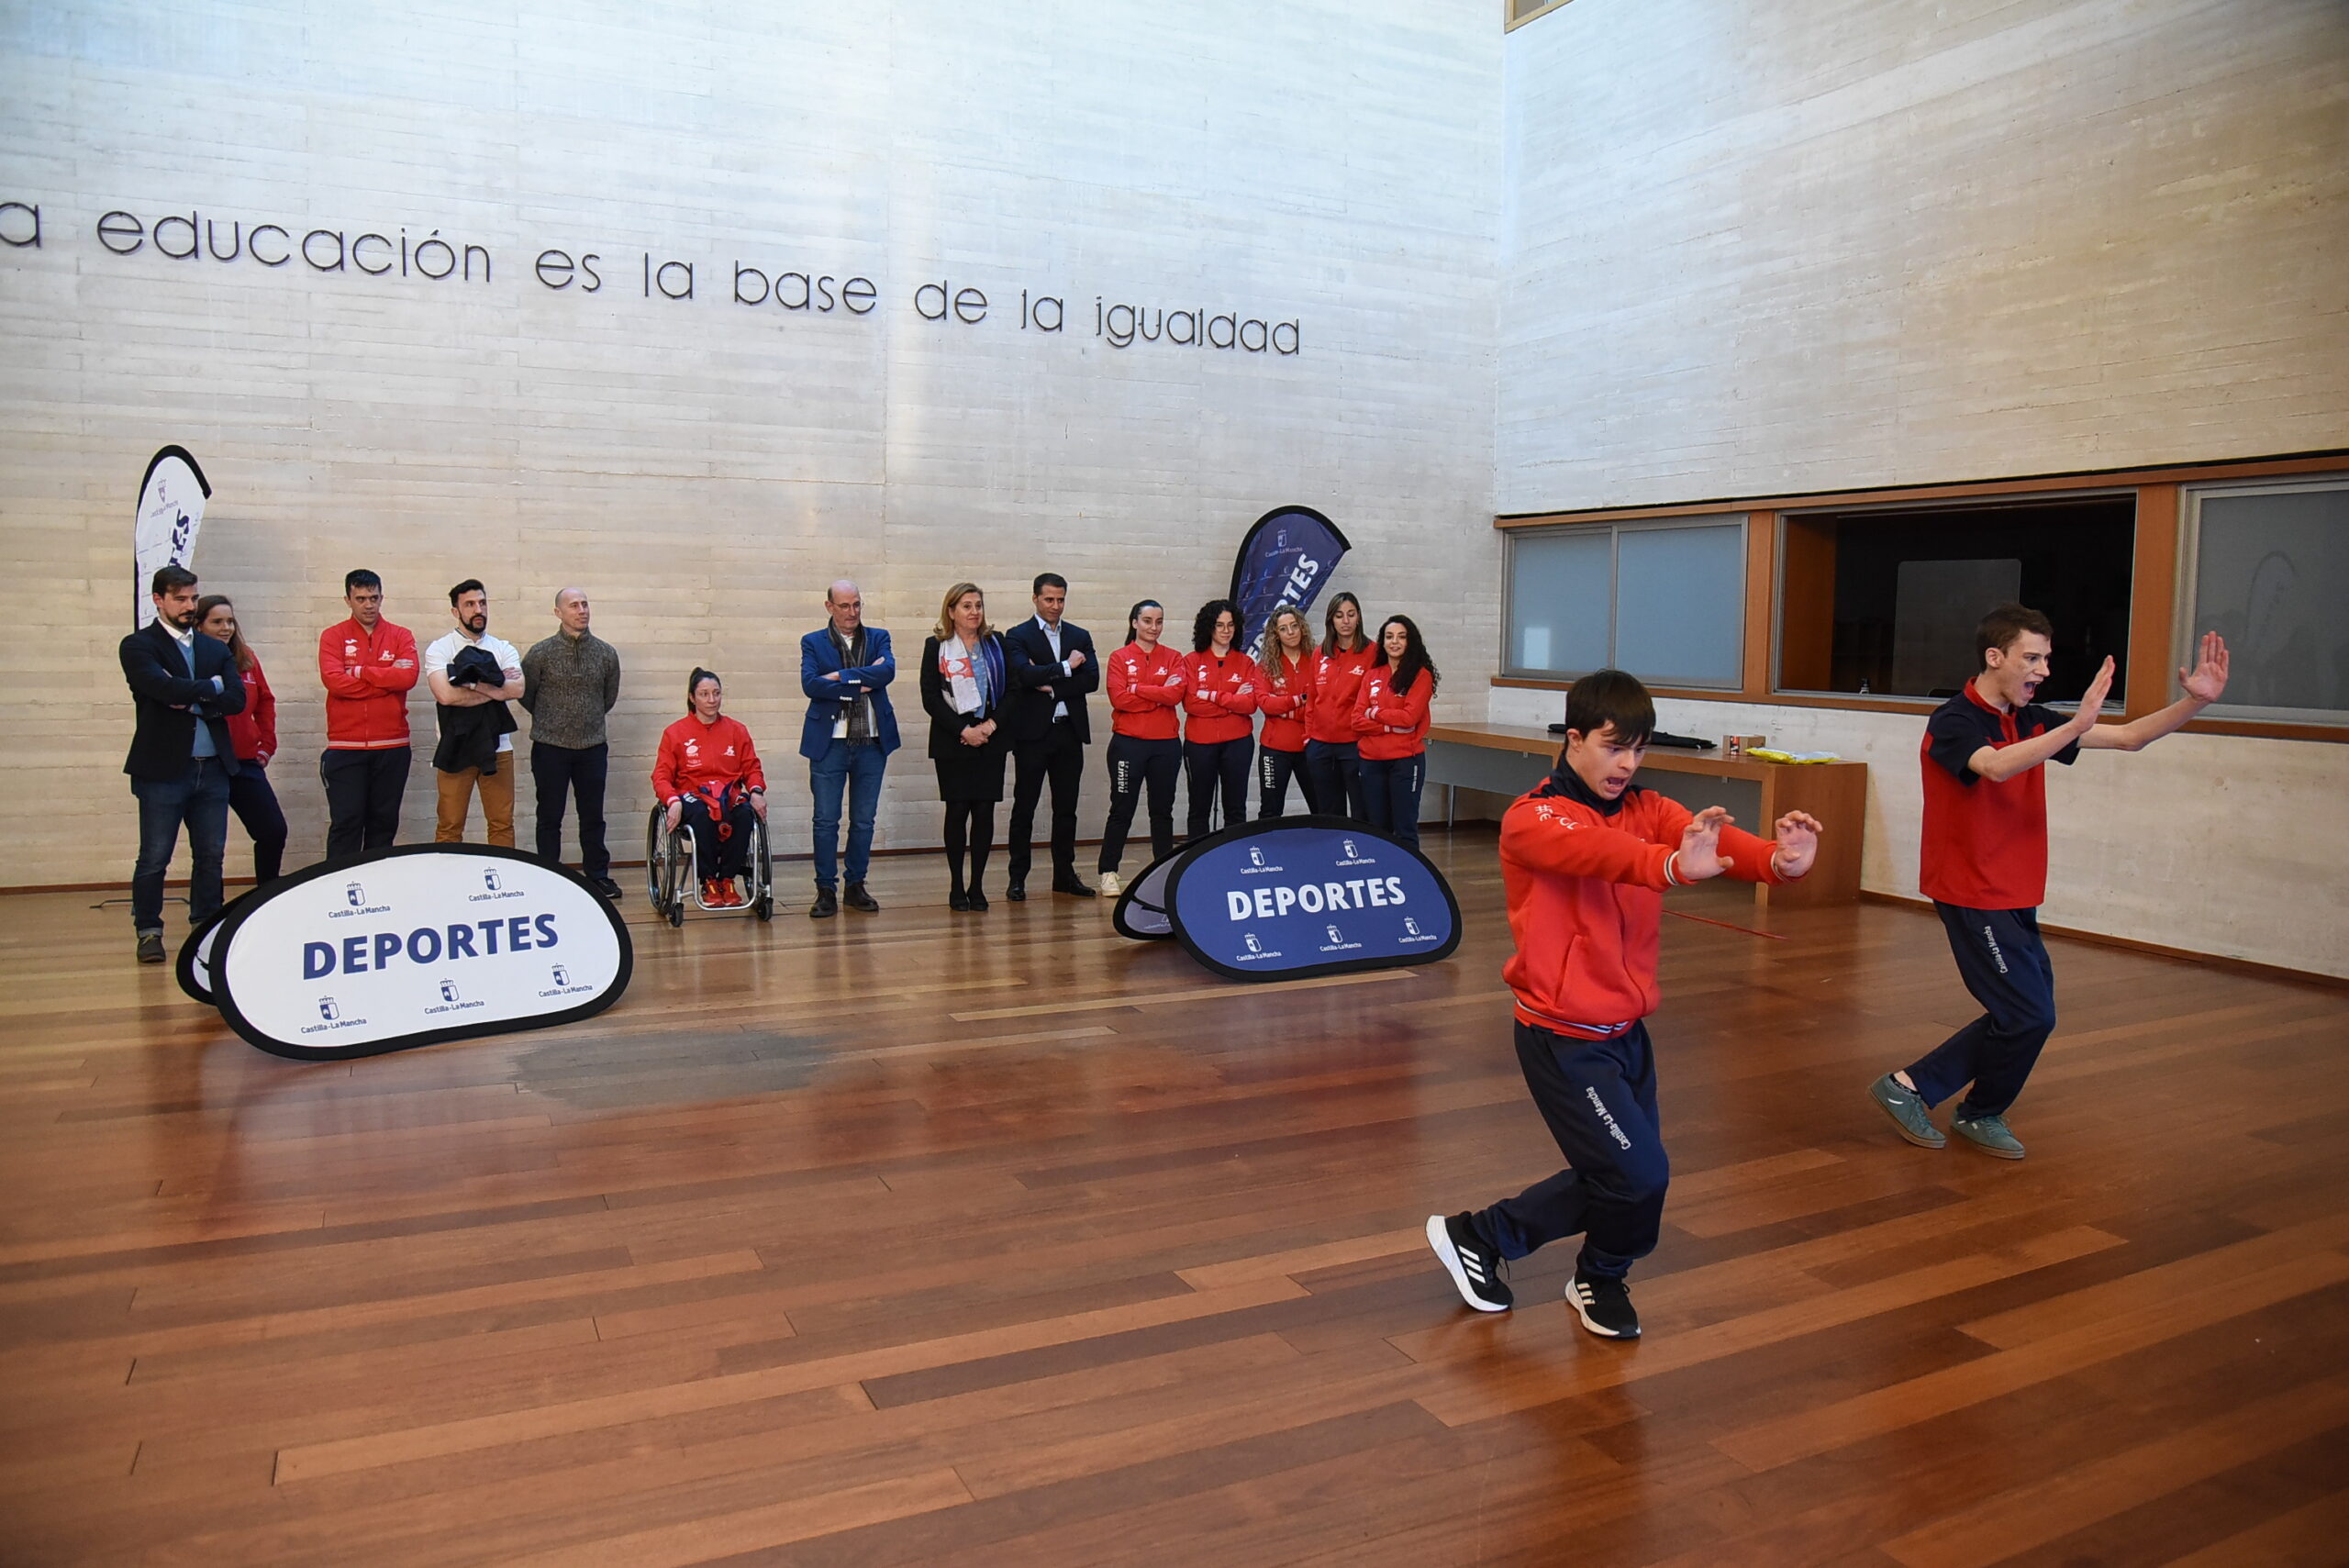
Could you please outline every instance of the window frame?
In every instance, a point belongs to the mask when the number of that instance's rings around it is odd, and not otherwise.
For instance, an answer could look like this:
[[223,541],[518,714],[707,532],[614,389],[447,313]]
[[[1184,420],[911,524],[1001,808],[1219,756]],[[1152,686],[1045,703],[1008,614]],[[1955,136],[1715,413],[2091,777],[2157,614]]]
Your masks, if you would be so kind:
[[[1743,690],[1650,686],[1661,697],[1769,706],[1923,715],[1937,705],[1925,701],[1783,692],[1776,689],[1784,585],[1780,560],[1781,513],[1865,507],[1910,500],[1935,503],[2100,490],[2135,489],[2139,517],[2132,579],[2131,666],[2140,672],[2123,714],[2108,714],[2108,722],[2142,717],[2176,700],[2166,681],[2149,673],[2176,667],[2175,609],[2179,595],[2183,490],[2190,485],[2332,476],[2349,469],[2349,448],[1970,481],[1887,484],[1866,488],[1770,495],[1720,495],[1695,500],[1496,515],[1493,527],[1503,533],[1579,525],[1688,518],[1741,511],[1749,520]],[[2185,726],[2190,732],[2349,744],[2349,727],[2202,716]],[[1497,687],[1564,692],[1570,680],[1508,673],[1505,662],[1488,683]],[[1505,554],[1503,595],[1509,589]],[[1506,614],[1499,636],[1509,636]]]
[[1609,545],[1607,656],[1610,662],[1617,658],[1621,541],[1624,533],[1736,528],[1737,551],[1744,562],[1745,589],[1737,595],[1735,645],[1741,650],[1736,670],[1724,684],[1688,685],[1650,684],[1659,690],[1697,692],[1722,697],[1735,696],[1744,689],[1744,652],[1750,629],[1753,520],[1749,513],[1733,509],[1715,509],[1666,517],[1569,523],[1510,531],[1504,541],[1500,675],[1520,682],[1567,684],[1587,671],[1564,675],[1555,671],[1530,671],[1513,662],[1517,617],[1517,550],[1520,539],[1607,533]]
[[[2349,493],[2349,468],[2335,472],[2272,478],[2204,482],[2179,486],[2176,520],[2176,564],[2170,649],[2173,662],[2162,678],[2165,702],[2176,699],[2176,667],[2193,665],[2200,631],[2197,615],[2196,586],[2201,544],[2201,505],[2209,498],[2293,494],[2324,491]],[[2349,740],[2349,708],[2312,709],[2230,703],[2222,700],[2205,710],[2212,723],[2285,725],[2338,731],[2340,740]]]
[[[1856,694],[1785,684],[1785,593],[1788,576],[1785,560],[1789,531],[1785,525],[1823,517],[1848,519],[1863,515],[1890,517],[1907,514],[1949,510],[1957,506],[1984,509],[2087,500],[2130,500],[2135,505],[2134,529],[2141,533],[2147,527],[2146,498],[2139,486],[2085,484],[2076,488],[1918,497],[1875,505],[1809,506],[1781,508],[1772,566],[1767,695],[1760,700],[1776,702],[1785,698],[1853,699],[1865,702],[1874,696],[1898,711],[1931,712],[1945,699],[1900,694]],[[2136,625],[2142,585],[2132,569],[2131,587],[2131,620]],[[2066,711],[2077,705],[2068,702],[2046,705]],[[2137,663],[2132,647],[2130,663],[2133,685]]]

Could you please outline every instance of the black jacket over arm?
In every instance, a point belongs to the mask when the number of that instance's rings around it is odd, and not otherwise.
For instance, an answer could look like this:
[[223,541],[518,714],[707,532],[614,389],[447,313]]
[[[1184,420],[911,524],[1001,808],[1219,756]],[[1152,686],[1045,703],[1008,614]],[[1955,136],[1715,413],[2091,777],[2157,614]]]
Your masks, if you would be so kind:
[[[1041,739],[1051,728],[1054,705],[1066,704],[1067,720],[1079,742],[1088,745],[1091,738],[1085,696],[1098,689],[1102,673],[1089,632],[1063,619],[1060,627],[1063,654],[1056,660],[1043,628],[1033,617],[1003,633],[1010,695],[1006,705],[1004,727],[1015,744]],[[1085,663],[1071,675],[1061,674],[1060,661],[1079,651],[1085,654]]]
[[187,675],[188,663],[168,628],[159,620],[122,639],[118,657],[135,705],[135,731],[123,771],[135,779],[169,783],[189,773],[197,721],[208,724],[216,753],[226,773],[233,775],[239,767],[224,715],[243,711],[247,694],[228,645],[199,632],[193,637],[195,677]]

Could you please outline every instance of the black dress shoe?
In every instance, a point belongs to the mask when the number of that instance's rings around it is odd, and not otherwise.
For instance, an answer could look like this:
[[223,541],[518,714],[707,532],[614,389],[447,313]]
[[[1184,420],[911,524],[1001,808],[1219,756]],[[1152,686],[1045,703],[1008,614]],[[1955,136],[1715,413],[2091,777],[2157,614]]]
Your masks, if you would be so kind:
[[841,901],[850,909],[867,914],[879,912],[881,906],[868,893],[863,883],[859,882],[849,882],[845,886]]
[[982,912],[986,911],[989,907],[988,900],[983,892],[974,886],[966,895],[968,908],[974,911]]
[[1015,879],[1008,884],[1004,894],[1007,899],[1013,902],[1024,902],[1026,898],[1024,881]]
[[1090,899],[1097,896],[1096,889],[1073,877],[1063,880],[1056,879],[1053,884],[1053,893],[1063,895]]
[[967,894],[958,891],[952,894],[949,900],[950,909],[956,912],[968,912],[972,906]]
[[149,933],[139,936],[137,942],[137,962],[143,964],[161,964],[166,962],[166,953],[162,936],[159,933]]
[[838,913],[839,906],[834,889],[827,886],[818,888],[814,901],[811,905],[808,913],[811,919],[821,919],[832,917]]

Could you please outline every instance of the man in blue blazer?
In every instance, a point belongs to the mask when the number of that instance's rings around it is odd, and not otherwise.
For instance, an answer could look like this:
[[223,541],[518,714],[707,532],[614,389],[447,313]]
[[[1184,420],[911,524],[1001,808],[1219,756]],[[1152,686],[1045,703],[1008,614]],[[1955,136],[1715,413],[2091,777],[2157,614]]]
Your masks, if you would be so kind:
[[1052,795],[1052,844],[1054,892],[1081,898],[1094,898],[1097,891],[1078,879],[1074,860],[1078,794],[1083,772],[1083,750],[1090,739],[1085,696],[1099,688],[1101,675],[1090,633],[1063,618],[1067,591],[1066,579],[1048,572],[1035,577],[1031,589],[1037,616],[1003,632],[1008,693],[1004,721],[1011,740],[1015,768],[1014,800],[1010,817],[1007,898],[1023,901],[1032,847],[1034,812],[1048,780]]
[[135,731],[125,766],[139,809],[139,845],[132,880],[132,909],[139,963],[164,962],[162,905],[166,873],[184,822],[192,857],[190,896],[191,924],[200,924],[221,907],[230,780],[238,766],[225,716],[243,710],[247,693],[228,644],[195,631],[198,577],[184,567],[169,563],[155,572],[150,585],[156,619],[120,640],[119,661],[135,706]]
[[[896,673],[887,631],[863,624],[861,594],[856,584],[843,579],[831,584],[825,598],[829,623],[802,639],[802,685],[809,702],[799,752],[809,760],[813,816],[816,897],[808,915],[818,919],[835,917],[841,902],[860,913],[876,913],[880,907],[865,888],[870,850],[887,755],[900,745],[887,687]],[[845,894],[837,894],[839,831],[844,793],[848,798],[850,821]]]

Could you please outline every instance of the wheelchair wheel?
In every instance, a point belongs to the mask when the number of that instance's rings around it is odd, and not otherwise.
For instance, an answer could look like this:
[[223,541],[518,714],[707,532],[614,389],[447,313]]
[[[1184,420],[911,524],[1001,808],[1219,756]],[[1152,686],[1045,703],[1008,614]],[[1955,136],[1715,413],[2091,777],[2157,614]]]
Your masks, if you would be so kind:
[[651,810],[648,822],[645,859],[648,896],[656,913],[662,912],[666,907],[667,895],[665,872],[667,854],[666,836],[663,830],[664,807],[656,805]]
[[762,923],[771,921],[774,911],[774,900],[771,894],[763,894],[754,901],[753,913]]

